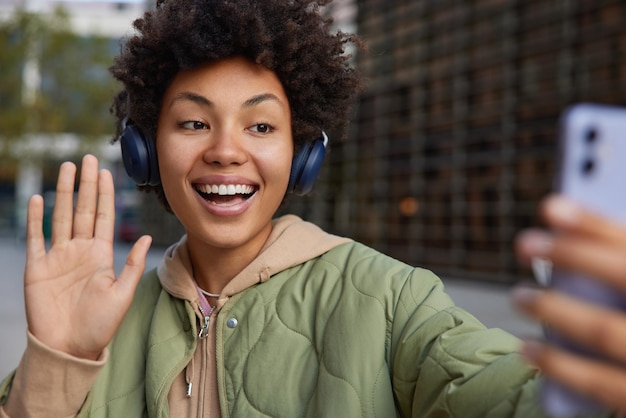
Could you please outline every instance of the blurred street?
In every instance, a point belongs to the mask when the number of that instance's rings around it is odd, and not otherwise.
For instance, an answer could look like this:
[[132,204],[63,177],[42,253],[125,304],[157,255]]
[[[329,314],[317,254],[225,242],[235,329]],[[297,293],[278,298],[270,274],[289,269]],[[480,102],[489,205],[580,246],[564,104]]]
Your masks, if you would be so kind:
[[[0,379],[6,376],[18,363],[25,345],[25,337],[26,324],[23,297],[23,271],[25,259],[25,243],[21,240],[0,238],[0,263],[3,267],[0,282]],[[511,308],[508,297],[508,288],[504,286],[448,279],[444,280],[448,292],[458,305],[468,310],[489,327],[499,327],[521,337],[529,337],[541,335],[539,327],[523,318]],[[130,247],[129,245],[116,243],[116,271],[120,270]],[[148,256],[147,269],[156,266],[165,248],[153,248]]]

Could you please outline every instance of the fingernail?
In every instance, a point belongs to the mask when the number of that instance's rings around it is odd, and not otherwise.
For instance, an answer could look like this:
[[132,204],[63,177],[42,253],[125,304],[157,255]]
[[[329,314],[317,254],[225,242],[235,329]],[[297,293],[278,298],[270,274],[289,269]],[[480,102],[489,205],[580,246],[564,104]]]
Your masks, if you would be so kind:
[[534,230],[525,232],[520,235],[520,244],[524,252],[531,257],[543,257],[548,256],[552,248],[553,244],[552,236],[544,232]]
[[523,343],[521,350],[521,354],[527,361],[534,362],[538,359],[544,348],[544,344],[535,340],[528,340]]
[[550,212],[550,214],[556,217],[563,222],[570,224],[576,223],[579,219],[580,213],[578,206],[571,201],[567,199],[560,197],[551,197],[547,202],[546,210]]
[[531,257],[531,267],[535,278],[538,283],[544,287],[550,286],[552,279],[553,264],[551,260],[541,257]]
[[537,299],[540,294],[540,291],[530,287],[520,286],[516,287],[511,291],[510,296],[512,300],[515,304],[519,306],[524,307],[529,305]]

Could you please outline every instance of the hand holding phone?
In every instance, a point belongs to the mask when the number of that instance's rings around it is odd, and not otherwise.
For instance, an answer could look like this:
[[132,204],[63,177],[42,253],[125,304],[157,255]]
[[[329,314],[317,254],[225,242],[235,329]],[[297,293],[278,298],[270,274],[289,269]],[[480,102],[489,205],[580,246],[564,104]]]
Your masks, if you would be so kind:
[[[584,207],[615,221],[626,224],[626,108],[592,104],[580,104],[571,107],[564,112],[561,119],[559,151],[560,163],[555,180],[555,188],[557,192],[577,202]],[[620,310],[626,311],[626,299],[622,293],[600,281],[577,272],[568,271],[556,266],[553,271],[550,286],[560,292],[597,304]],[[570,417],[580,413],[599,411],[605,408],[589,399],[547,378],[542,390],[542,395],[546,412],[555,417]],[[568,341],[556,332],[547,328],[545,337],[551,342],[577,354],[599,359],[597,354]]]

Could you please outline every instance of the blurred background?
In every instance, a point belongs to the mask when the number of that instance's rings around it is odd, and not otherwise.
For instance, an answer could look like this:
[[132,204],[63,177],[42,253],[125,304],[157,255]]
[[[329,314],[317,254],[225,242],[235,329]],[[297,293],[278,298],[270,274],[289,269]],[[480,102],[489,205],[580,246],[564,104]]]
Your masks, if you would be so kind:
[[132,23],[146,8],[145,1],[127,0],[121,2],[99,1],[0,0],[0,236],[23,237],[27,202],[32,193],[43,193],[45,201],[44,232],[49,237],[51,212],[58,169],[61,162],[71,160],[78,163],[86,152],[98,155],[103,166],[112,170],[116,180],[118,214],[117,237],[123,241],[134,240],[142,226],[136,221],[140,208],[139,196],[123,171],[119,146],[111,146],[110,142],[115,131],[114,118],[108,113],[112,98],[119,88],[108,72],[113,58],[119,51],[124,38],[133,32]]
[[335,5],[333,12],[350,23],[369,44],[369,53],[357,56],[356,64],[370,80],[370,88],[359,97],[347,141],[332,143],[324,178],[313,194],[299,203],[293,198],[294,211],[332,231],[351,236],[411,264],[426,266],[444,277],[509,284],[530,278],[530,271],[518,264],[512,250],[512,239],[520,229],[539,223],[535,215],[538,201],[550,191],[555,163],[558,119],[562,110],[572,103],[584,101],[618,104],[626,103],[626,0],[368,0]]
[[[355,55],[354,63],[367,77],[370,85],[355,104],[347,139],[340,142],[332,132],[328,158],[314,191],[305,198],[291,197],[285,209],[340,235],[350,236],[408,263],[428,267],[443,277],[508,285],[531,277],[530,272],[515,261],[511,243],[518,230],[538,223],[535,214],[538,201],[551,190],[559,113],[569,104],[584,101],[618,104],[626,103],[626,2],[619,0],[337,0],[326,9],[341,30],[358,33],[369,45],[369,51]],[[132,34],[132,21],[154,3],[127,0],[109,1],[0,0],[0,237],[23,237],[27,197],[41,192],[51,204],[59,163],[68,159],[78,162],[85,152],[95,153],[115,175],[118,195],[117,239],[128,243],[144,232],[153,235],[156,245],[168,245],[179,237],[182,230],[173,216],[163,213],[154,197],[136,192],[122,169],[119,146],[110,146],[115,122],[108,112],[112,95],[119,89],[107,72],[125,37]]]

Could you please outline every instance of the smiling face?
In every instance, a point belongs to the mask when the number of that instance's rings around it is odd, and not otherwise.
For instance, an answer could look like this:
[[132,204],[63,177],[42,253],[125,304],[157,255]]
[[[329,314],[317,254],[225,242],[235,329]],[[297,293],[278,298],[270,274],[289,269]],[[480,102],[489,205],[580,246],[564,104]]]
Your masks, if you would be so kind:
[[271,220],[283,200],[288,183],[293,152],[290,106],[281,83],[273,72],[242,58],[231,58],[192,69],[179,72],[164,94],[157,132],[157,150],[161,180],[168,202],[188,234],[189,245],[204,251],[219,250],[234,250],[256,255],[271,232]]

